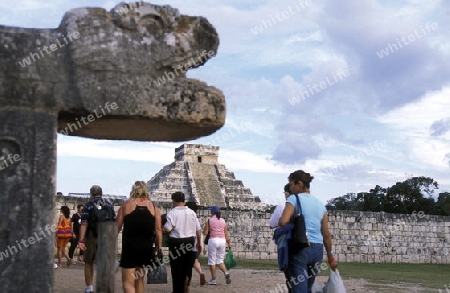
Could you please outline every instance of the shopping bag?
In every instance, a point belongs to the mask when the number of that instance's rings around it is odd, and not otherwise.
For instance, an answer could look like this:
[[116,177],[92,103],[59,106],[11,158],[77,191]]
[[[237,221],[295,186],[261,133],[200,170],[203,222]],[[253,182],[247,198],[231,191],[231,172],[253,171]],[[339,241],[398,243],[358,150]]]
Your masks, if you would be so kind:
[[147,284],[166,284],[168,283],[167,278],[167,271],[165,266],[164,264],[162,265],[154,267],[156,268],[151,268],[148,270],[147,279]]
[[227,270],[232,268],[236,266],[237,262],[231,249],[229,249],[226,254],[224,261],[224,263],[226,267]]
[[323,287],[316,282],[314,282],[314,283],[311,290],[312,293],[323,293]]
[[73,234],[72,230],[70,226],[58,226],[57,229],[57,237],[59,238],[63,238],[68,239],[66,238],[71,238]]
[[337,269],[335,271],[331,270],[330,271],[330,275],[328,280],[323,289],[323,293],[347,293],[347,292],[344,286],[343,281]]

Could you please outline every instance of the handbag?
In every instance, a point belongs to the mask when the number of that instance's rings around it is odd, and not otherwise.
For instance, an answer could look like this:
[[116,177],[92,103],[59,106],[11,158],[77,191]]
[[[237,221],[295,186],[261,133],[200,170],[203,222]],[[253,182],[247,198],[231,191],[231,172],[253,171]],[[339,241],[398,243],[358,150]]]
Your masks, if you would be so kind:
[[62,224],[57,227],[57,237],[60,238],[71,238],[73,234],[73,232],[70,226],[70,222],[67,226],[66,222],[67,223],[65,220],[60,223]]
[[298,194],[295,194],[297,201],[298,206],[299,208],[299,212],[293,219],[294,228],[293,229],[292,241],[290,241],[298,247],[298,248],[302,248],[310,246],[310,244],[306,230],[306,226],[304,217],[302,211],[301,204],[298,197]]
[[167,272],[166,268],[164,264],[161,265],[154,268],[150,268],[147,275],[147,284],[166,284],[168,283],[167,278]]
[[158,251],[155,251],[154,265],[149,268],[147,276],[147,284],[166,284],[168,283],[167,278],[167,271],[164,262],[162,261],[163,257],[159,249]]
[[205,236],[204,241],[204,245],[208,245],[208,242],[210,237],[210,233],[209,220],[208,221],[208,234]]

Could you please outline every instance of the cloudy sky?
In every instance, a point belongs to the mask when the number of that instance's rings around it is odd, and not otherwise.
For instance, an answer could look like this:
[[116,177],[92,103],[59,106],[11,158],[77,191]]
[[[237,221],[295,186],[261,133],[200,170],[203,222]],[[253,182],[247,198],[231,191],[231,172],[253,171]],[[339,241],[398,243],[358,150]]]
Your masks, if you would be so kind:
[[[214,134],[188,143],[214,144],[220,147],[219,162],[226,165],[256,195],[273,204],[282,200],[282,189],[290,172],[300,168],[315,176],[311,192],[323,201],[351,192],[367,191],[377,185],[388,187],[411,176],[430,176],[440,183],[439,193],[450,190],[450,3],[443,1],[398,0],[334,1],[248,0],[244,1],[184,0],[158,1],[153,4],[168,4],[179,9],[182,14],[205,16],[217,29],[220,39],[218,54],[202,67],[188,72],[188,77],[200,79],[222,90],[226,97],[227,113],[225,126]],[[105,193],[127,195],[134,180],[148,180],[164,166],[173,161],[174,149],[182,143],[112,141],[94,140],[58,135],[57,190],[66,194],[70,192],[87,192],[92,184],[102,184]],[[101,7],[109,10],[119,2],[95,0],[65,1],[17,0],[13,2],[0,0],[0,23],[4,25],[42,28],[57,27],[65,12],[76,7]]]

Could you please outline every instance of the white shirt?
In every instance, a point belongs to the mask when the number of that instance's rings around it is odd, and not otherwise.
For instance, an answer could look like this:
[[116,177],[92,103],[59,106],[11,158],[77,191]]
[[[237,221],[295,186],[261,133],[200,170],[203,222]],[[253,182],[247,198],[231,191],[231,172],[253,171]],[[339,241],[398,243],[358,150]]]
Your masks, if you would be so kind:
[[273,228],[278,227],[278,223],[280,218],[281,218],[285,205],[285,203],[283,204],[277,205],[273,213],[270,218],[269,224],[271,228]]
[[197,231],[201,231],[201,227],[196,215],[194,211],[185,206],[177,206],[167,213],[167,221],[164,227],[170,231],[170,237],[177,238],[184,238],[191,237],[195,236]]

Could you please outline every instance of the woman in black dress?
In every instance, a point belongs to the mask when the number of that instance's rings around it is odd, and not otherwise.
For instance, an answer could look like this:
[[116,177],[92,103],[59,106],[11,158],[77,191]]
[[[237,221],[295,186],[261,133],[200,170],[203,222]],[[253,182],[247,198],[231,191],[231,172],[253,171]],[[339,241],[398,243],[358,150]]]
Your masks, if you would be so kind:
[[[118,211],[117,220],[119,233],[123,226],[122,243],[122,251],[120,265],[122,268],[122,280],[124,292],[144,292],[144,285],[145,267],[149,266],[153,263],[154,249],[160,249],[162,245],[161,214],[159,209],[151,202],[146,183],[142,181],[136,181],[133,186],[130,195],[130,199],[124,202]],[[156,243],[155,247],[152,246]]]

